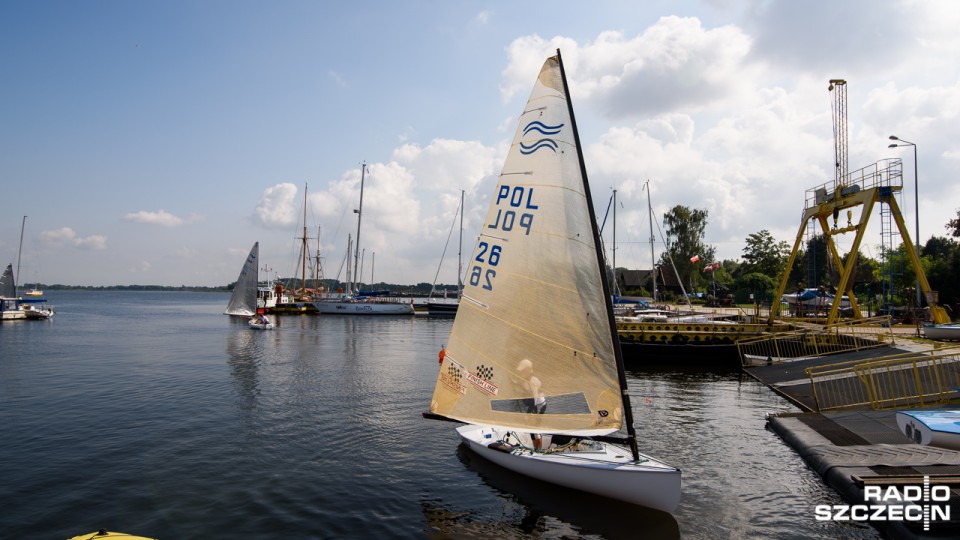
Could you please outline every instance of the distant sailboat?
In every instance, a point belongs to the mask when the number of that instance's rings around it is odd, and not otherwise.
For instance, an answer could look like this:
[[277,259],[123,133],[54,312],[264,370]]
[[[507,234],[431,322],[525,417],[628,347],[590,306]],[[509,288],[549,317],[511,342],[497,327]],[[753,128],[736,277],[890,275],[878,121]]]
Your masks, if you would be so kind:
[[[43,320],[50,319],[54,314],[54,310],[46,305],[41,290],[38,295],[25,292],[28,296],[26,300],[18,294],[18,287],[11,263],[0,276],[0,319],[5,321],[30,319],[35,320]],[[17,258],[17,271],[19,275],[24,230],[27,216],[23,216],[20,238],[20,245]]]
[[19,320],[23,320],[27,318],[24,309],[20,305],[16,293],[16,284],[12,264],[8,264],[2,275],[0,275],[0,320],[4,321]]
[[355,293],[353,279],[359,277],[360,237],[366,164],[364,163],[361,170],[360,197],[360,207],[354,212],[358,215],[356,249],[354,253],[354,269],[351,280],[348,262],[348,292],[335,296],[328,296],[312,303],[320,314],[367,315],[413,315],[414,311],[412,299],[388,299],[377,296],[372,296]]
[[[477,454],[512,471],[554,484],[668,512],[675,510],[680,498],[681,470],[639,453],[599,236],[560,52],[546,61],[537,79],[507,157],[467,273],[467,280],[426,417],[459,421],[468,424],[457,429],[462,441]],[[609,436],[626,427],[627,438]],[[543,298],[550,298],[551,309],[543,309]]]
[[252,317],[257,314],[258,265],[259,249],[259,243],[255,242],[243,265],[227,307],[224,313],[228,315]]

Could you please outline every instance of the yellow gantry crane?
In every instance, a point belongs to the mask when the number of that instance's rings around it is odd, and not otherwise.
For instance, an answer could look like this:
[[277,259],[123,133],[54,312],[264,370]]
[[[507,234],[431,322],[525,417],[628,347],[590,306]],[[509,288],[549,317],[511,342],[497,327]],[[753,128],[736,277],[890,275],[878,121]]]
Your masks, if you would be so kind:
[[[789,276],[803,240],[805,231],[811,220],[816,220],[824,234],[829,256],[836,268],[842,269],[839,283],[825,323],[830,324],[837,322],[844,294],[848,295],[854,318],[863,318],[853,292],[853,278],[860,246],[875,204],[887,204],[901,235],[907,254],[931,309],[931,316],[936,324],[949,323],[949,318],[943,308],[936,305],[924,272],[895,198],[895,194],[902,190],[902,163],[900,159],[885,160],[851,173],[847,173],[846,82],[840,79],[830,80],[829,89],[833,96],[833,110],[836,147],[836,175],[832,182],[806,191],[805,207],[796,240],[780,281],[779,287],[772,303],[769,320],[771,324],[778,314]],[[855,233],[855,238],[845,265],[838,254],[834,240],[838,234]],[[853,209],[860,207],[859,221],[853,224]],[[847,220],[845,225],[838,224],[839,217],[844,210]]]

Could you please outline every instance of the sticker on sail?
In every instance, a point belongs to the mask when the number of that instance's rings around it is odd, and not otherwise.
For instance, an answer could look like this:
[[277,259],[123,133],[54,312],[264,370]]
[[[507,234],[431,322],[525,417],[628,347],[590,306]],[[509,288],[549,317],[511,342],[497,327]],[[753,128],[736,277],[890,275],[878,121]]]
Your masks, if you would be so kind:
[[454,361],[447,355],[444,360],[448,360],[446,370],[440,373],[439,382],[448,388],[462,395],[466,394],[466,386],[462,384],[463,374],[466,370],[463,366]]
[[493,377],[493,367],[481,365],[477,367],[477,374],[467,371],[467,380],[482,391],[495,397],[500,389],[490,381]]
[[548,148],[553,151],[556,152],[559,146],[553,139],[543,138],[533,143],[527,144],[522,142],[520,143],[521,151],[520,149],[521,154],[528,155],[533,153],[543,148]]
[[[556,141],[548,137],[546,137],[529,144],[520,142],[521,154],[528,155],[533,153],[543,148],[547,148],[555,152],[558,150],[559,146]],[[524,127],[523,133],[524,137],[534,131],[544,135],[554,135],[559,134],[564,125],[562,124],[551,126],[538,121],[532,121]]]
[[554,135],[558,134],[564,125],[563,123],[555,126],[550,126],[538,121],[532,121],[525,126],[523,133],[526,135],[532,131],[536,131],[545,135]]

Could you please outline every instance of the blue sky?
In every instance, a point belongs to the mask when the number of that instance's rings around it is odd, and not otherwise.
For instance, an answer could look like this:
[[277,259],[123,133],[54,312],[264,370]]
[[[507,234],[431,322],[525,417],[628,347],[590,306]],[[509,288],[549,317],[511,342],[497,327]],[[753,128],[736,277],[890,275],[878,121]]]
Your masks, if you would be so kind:
[[[618,189],[617,266],[649,268],[647,200],[641,185],[649,178],[655,214],[680,204],[710,212],[706,238],[722,258],[740,258],[747,235],[764,229],[793,244],[806,190],[833,179],[833,138],[828,79],[847,79],[851,171],[889,157],[903,157],[905,218],[913,224],[913,149],[887,149],[887,135],[896,134],[919,145],[921,240],[946,233],[944,226],[960,206],[956,177],[960,163],[960,36],[960,13],[950,1],[599,2],[311,2],[177,1],[3,2],[0,6],[0,171],[4,193],[0,227],[0,263],[16,262],[21,219],[27,215],[20,281],[90,285],[130,284],[217,285],[233,282],[253,241],[261,243],[261,261],[275,273],[292,275],[298,252],[304,184],[308,184],[307,225],[313,250],[319,227],[325,275],[336,278],[355,224],[361,162],[369,165],[364,201],[365,279],[381,280],[404,283],[456,281],[456,245],[448,247],[443,269],[440,260],[462,190],[466,190],[465,252],[470,252],[521,109],[543,60],[559,46],[564,55],[591,183],[600,216],[614,188]],[[863,251],[875,257],[879,234],[867,237]]]

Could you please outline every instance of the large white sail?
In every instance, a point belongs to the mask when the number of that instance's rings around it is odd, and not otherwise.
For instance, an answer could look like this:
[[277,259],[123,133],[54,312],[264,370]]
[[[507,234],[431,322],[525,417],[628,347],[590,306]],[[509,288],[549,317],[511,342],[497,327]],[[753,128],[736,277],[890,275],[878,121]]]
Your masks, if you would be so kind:
[[257,302],[259,243],[256,241],[243,265],[227,307],[225,314],[240,316],[252,316],[256,314]]
[[517,430],[582,435],[606,434],[622,428],[623,409],[616,357],[593,229],[589,200],[583,180],[576,138],[557,56],[546,60],[521,118],[467,271],[467,280],[430,406],[430,412],[469,423]]
[[9,263],[2,275],[0,275],[0,297],[7,298],[16,298],[16,287],[12,265]]

